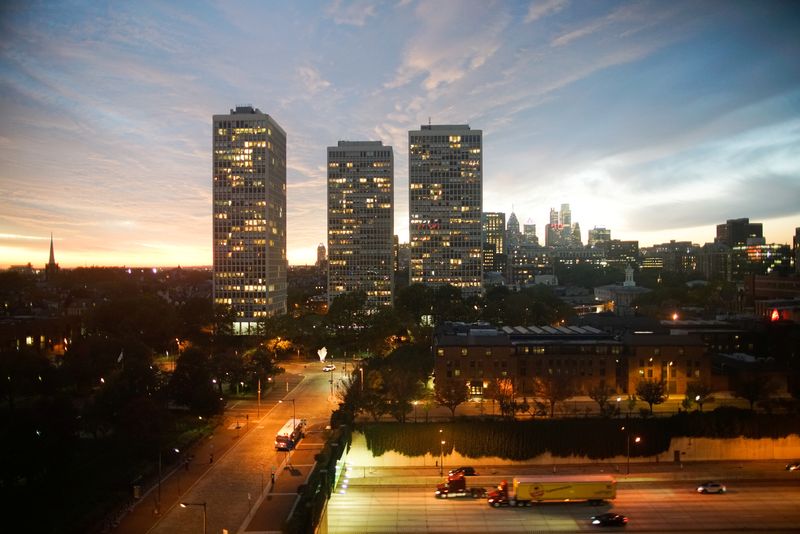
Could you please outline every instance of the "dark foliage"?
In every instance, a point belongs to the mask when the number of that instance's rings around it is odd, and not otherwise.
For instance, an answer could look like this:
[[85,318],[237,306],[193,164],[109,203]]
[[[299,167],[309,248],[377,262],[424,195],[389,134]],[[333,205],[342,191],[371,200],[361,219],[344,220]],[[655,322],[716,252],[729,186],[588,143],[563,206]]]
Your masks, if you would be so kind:
[[[440,440],[445,440],[445,455],[455,449],[461,454],[475,458],[494,457],[517,461],[529,460],[548,451],[557,457],[584,456],[595,459],[626,455],[626,433],[621,430],[621,419],[567,419],[526,421],[484,421],[477,425],[473,419],[463,419],[449,424],[414,424],[414,432],[409,432],[407,425],[392,423],[373,423],[362,425],[368,447],[377,457],[391,450],[407,456],[440,455]],[[682,413],[670,418],[632,419],[624,422],[629,433],[642,437],[642,442],[630,451],[632,456],[653,456],[667,452],[672,437],[747,438],[777,438],[800,432],[800,416],[755,415],[750,411],[730,408],[706,412]]]

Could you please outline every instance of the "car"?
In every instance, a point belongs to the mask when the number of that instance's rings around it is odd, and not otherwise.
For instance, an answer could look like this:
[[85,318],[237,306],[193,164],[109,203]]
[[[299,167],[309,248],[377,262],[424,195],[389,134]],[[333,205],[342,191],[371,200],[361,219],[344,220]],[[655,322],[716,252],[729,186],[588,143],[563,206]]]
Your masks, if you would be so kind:
[[697,487],[697,492],[705,494],[710,493],[725,493],[726,489],[725,485],[717,482],[712,481],[708,481],[701,484]]
[[796,461],[786,465],[785,469],[788,471],[800,471],[800,461]]
[[465,467],[461,467],[453,469],[448,472],[448,475],[451,476],[460,474],[464,476],[477,476],[477,473],[473,467],[467,466],[463,466]]
[[327,364],[322,368],[323,372],[330,372],[335,370],[336,368],[334,364]]
[[628,518],[621,514],[610,512],[591,517],[591,524],[598,526],[624,526],[628,523]]

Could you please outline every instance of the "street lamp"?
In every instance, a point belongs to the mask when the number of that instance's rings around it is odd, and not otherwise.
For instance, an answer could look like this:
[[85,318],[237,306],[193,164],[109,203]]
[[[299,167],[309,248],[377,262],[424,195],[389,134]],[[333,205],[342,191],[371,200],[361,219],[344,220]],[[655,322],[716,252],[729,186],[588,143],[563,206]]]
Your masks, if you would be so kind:
[[[631,442],[630,435],[630,431],[626,431],[626,443],[627,447],[626,449],[627,453],[627,457],[626,474],[630,474],[630,446]],[[637,444],[641,442],[641,437],[637,436],[634,439],[634,443]],[[621,430],[625,431],[626,427],[622,426]]]
[[445,443],[443,439],[440,443],[440,476],[443,476],[443,447]]
[[[286,399],[284,400],[291,401],[293,405],[293,421],[292,419],[293,424],[293,428],[296,427],[296,412],[295,399],[294,398],[290,399]],[[279,403],[283,403],[284,401],[279,399]]]
[[202,506],[203,510],[203,534],[207,534],[207,504],[204,500],[203,502],[181,502],[180,505],[182,508],[186,508],[190,506]]
[[417,409],[418,401],[416,400],[413,401],[414,409],[414,421],[416,424],[417,420]]
[[[161,495],[162,471],[162,453],[159,447],[158,458],[158,482],[157,509],[157,513],[160,513]],[[173,451],[179,454],[181,452],[176,448],[172,448]]]

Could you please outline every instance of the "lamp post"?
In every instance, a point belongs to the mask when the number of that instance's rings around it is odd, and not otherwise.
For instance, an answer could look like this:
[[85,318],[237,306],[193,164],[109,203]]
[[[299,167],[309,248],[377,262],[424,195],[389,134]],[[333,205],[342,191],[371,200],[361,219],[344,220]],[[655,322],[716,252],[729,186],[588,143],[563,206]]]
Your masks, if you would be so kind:
[[445,441],[441,439],[442,437],[443,430],[439,428],[440,440],[440,459],[439,463],[440,469],[440,476],[443,476],[443,447],[445,443]]
[[[157,504],[156,509],[157,513],[160,513],[161,496],[162,496],[161,490],[162,482],[162,453],[159,447],[158,456],[158,475],[157,498]],[[173,452],[180,453],[179,449],[173,448]]]
[[[294,398],[290,399],[286,399],[284,400],[291,401],[293,405],[293,417],[292,421],[293,423],[293,427],[296,427],[296,412],[295,399]],[[284,401],[279,399],[279,403],[283,403]]]
[[443,476],[443,447],[445,443],[443,439],[440,443],[440,476]]
[[[626,450],[627,454],[626,474],[630,474],[630,450],[631,440],[630,431],[623,426],[621,430],[626,431],[626,443],[627,447]],[[634,439],[634,443],[637,444],[641,442],[641,437],[637,436]]]
[[413,401],[414,411],[414,421],[416,424],[417,420],[417,409],[418,401],[416,400]]
[[186,508],[190,506],[202,506],[203,510],[203,534],[207,534],[207,504],[204,500],[203,502],[181,502],[180,505],[182,508]]

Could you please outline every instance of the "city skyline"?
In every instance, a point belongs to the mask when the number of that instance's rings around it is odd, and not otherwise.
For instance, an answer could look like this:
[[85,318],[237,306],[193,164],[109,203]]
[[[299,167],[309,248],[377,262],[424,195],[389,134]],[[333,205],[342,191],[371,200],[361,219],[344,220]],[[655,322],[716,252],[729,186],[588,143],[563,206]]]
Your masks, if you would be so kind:
[[128,5],[5,4],[0,10],[0,105],[4,118],[0,131],[0,266],[47,263],[49,233],[54,232],[56,258],[62,267],[89,265],[212,265],[210,116],[245,102],[272,116],[287,132],[287,255],[290,264],[314,264],[317,244],[327,242],[325,220],[317,215],[326,205],[326,147],[344,139],[375,139],[395,148],[394,233],[408,242],[408,133],[425,124],[468,124],[483,132],[483,212],[515,213],[522,224],[531,219],[543,233],[549,210],[567,202],[585,237],[593,226],[608,227],[615,239],[637,239],[642,246],[673,240],[714,241],[716,224],[743,216],[762,223],[767,242],[788,243],[800,221],[800,79],[797,5],[782,2],[586,3],[551,0],[541,2],[459,3],[448,10],[430,2],[363,3],[338,1],[295,5],[193,5],[191,10],[147,2]]

